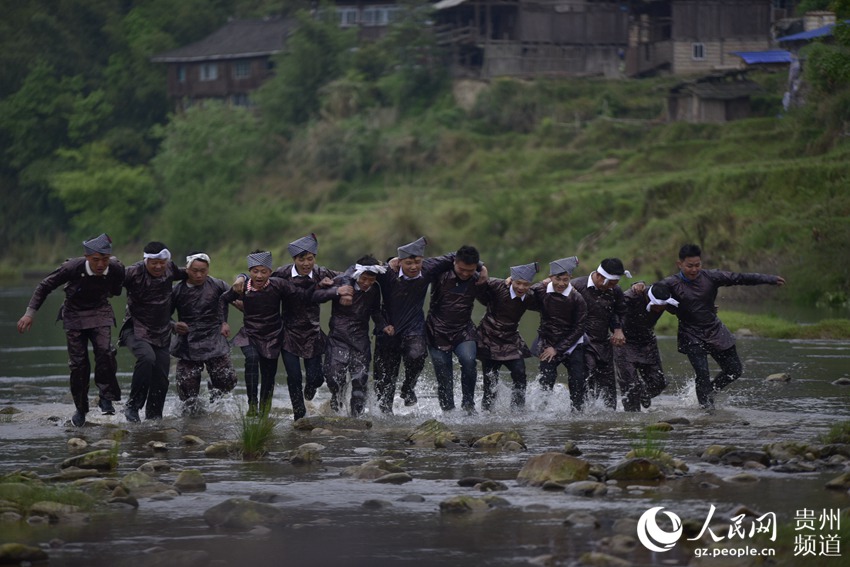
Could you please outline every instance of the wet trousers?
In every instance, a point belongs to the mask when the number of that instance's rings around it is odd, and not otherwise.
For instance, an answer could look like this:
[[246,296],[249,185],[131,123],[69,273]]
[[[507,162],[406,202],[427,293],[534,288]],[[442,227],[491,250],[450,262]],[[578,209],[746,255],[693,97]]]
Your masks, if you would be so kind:
[[111,342],[111,327],[106,326],[77,330],[66,330],[66,339],[69,358],[70,380],[70,389],[76,409],[85,415],[89,410],[89,404],[88,395],[90,383],[91,367],[88,351],[88,343],[91,342],[95,365],[94,380],[101,398],[112,401],[117,401],[121,399],[121,390],[116,377],[117,367],[116,354]]
[[604,404],[611,409],[616,409],[617,401],[617,389],[616,372],[613,358],[605,360],[601,360],[591,348],[585,348],[585,364],[589,394],[595,398],[601,398]]
[[389,336],[381,336],[376,339],[374,369],[375,388],[379,404],[382,411],[391,413],[396,389],[396,384],[400,369],[402,360],[404,361],[405,377],[401,387],[401,396],[406,400],[415,400],[415,386],[424,367],[427,354],[427,346],[425,336],[412,335],[403,337]]
[[[249,407],[249,411],[258,409],[258,403],[263,412],[267,413],[271,406],[275,383],[275,378],[277,370],[277,358],[273,359],[262,357],[254,346],[250,344],[240,348],[245,358],[245,367],[244,376]],[[258,387],[259,389],[259,401],[258,398]]]
[[506,367],[510,372],[513,383],[511,399],[511,408],[516,409],[524,407],[527,382],[526,367],[524,358],[509,360],[482,360],[483,380],[483,390],[482,409],[490,411],[495,402],[499,378],[499,371],[502,366]]
[[301,367],[301,358],[294,354],[283,350],[281,354],[287,376],[287,385],[294,416],[296,420],[306,415],[305,392],[309,392],[307,396],[311,400],[316,390],[324,384],[324,378],[321,355],[304,359],[304,369],[307,381],[302,384],[304,378]]
[[126,406],[138,410],[144,407],[146,419],[161,419],[169,382],[170,353],[168,347],[158,347],[135,337],[132,327],[124,329],[121,335],[122,342],[130,349],[136,359],[131,384],[130,392]]
[[557,378],[559,365],[563,365],[567,369],[568,375],[568,386],[571,403],[573,411],[582,411],[587,398],[587,384],[585,366],[584,345],[578,345],[571,354],[565,355],[552,361],[540,362],[539,367],[540,374],[539,383],[544,390],[552,391]]
[[477,375],[477,345],[475,341],[464,341],[455,346],[451,351],[444,351],[434,347],[428,347],[437,380],[439,404],[444,412],[455,408],[454,395],[454,381],[452,361],[452,353],[456,355],[461,368],[461,383],[462,397],[461,408],[470,411],[474,409],[474,394]]
[[343,403],[341,397],[347,381],[347,375],[351,376],[351,387],[350,410],[352,416],[359,416],[363,411],[366,403],[368,371],[370,362],[370,355],[368,351],[364,353],[353,348],[336,345],[326,354],[324,371],[329,389],[332,395],[331,406],[334,411],[339,411]]
[[222,394],[233,390],[237,382],[236,374],[229,355],[215,357],[204,361],[178,360],[176,370],[176,378],[177,392],[181,401],[194,400],[199,396],[202,371],[206,367],[209,376],[208,387],[211,399],[218,397]]
[[666,388],[667,382],[663,372],[660,356],[652,361],[648,360],[641,362],[630,360],[628,356],[620,356],[615,349],[615,360],[618,376],[618,382],[622,396],[623,409],[628,412],[641,411],[641,399],[650,400],[660,394]]
[[[685,352],[695,372],[695,382],[697,398],[701,407],[712,407],[714,402],[714,393],[724,388],[739,378],[744,370],[735,346],[722,350],[707,349],[700,345],[690,345]],[[720,366],[720,370],[712,381],[708,361],[709,354]]]

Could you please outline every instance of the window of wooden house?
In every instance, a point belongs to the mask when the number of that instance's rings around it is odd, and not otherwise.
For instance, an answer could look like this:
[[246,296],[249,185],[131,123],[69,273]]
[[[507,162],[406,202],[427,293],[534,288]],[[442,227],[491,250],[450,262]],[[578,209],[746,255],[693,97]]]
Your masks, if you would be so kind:
[[396,18],[399,7],[397,6],[369,6],[364,8],[363,11],[361,21],[362,25],[367,26],[386,26]]
[[177,68],[177,78],[178,82],[183,83],[187,82],[186,81],[186,66],[184,65],[179,65]]
[[243,79],[251,77],[251,67],[250,62],[246,61],[236,61],[233,66],[233,77],[236,79]]
[[703,43],[692,43],[692,60],[705,60],[705,48]]
[[250,106],[250,101],[247,93],[236,93],[231,96],[231,101],[234,106],[246,107]]
[[218,67],[217,63],[205,63],[200,66],[200,81],[212,81],[218,79]]
[[347,27],[356,26],[358,22],[358,9],[355,7],[337,7],[337,13],[339,21],[339,25],[342,27]]

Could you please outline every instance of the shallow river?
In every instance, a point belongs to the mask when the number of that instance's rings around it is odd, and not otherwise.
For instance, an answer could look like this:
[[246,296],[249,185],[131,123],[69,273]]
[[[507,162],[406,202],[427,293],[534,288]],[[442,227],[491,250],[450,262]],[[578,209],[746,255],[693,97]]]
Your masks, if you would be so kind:
[[[321,437],[292,428],[282,363],[279,370],[274,405],[281,417],[268,456],[256,462],[206,458],[202,449],[183,445],[182,435],[193,434],[208,442],[237,438],[239,416],[245,405],[241,355],[233,351],[240,383],[235,392],[201,417],[183,418],[172,385],[162,422],[128,424],[121,414],[102,417],[96,409],[83,429],[69,426],[73,407],[67,385],[67,358],[61,325],[51,323],[61,299],[55,292],[42,309],[31,333],[19,337],[14,324],[24,310],[31,288],[0,291],[0,408],[11,405],[23,412],[0,421],[0,475],[24,468],[49,476],[69,454],[67,439],[80,436],[90,442],[112,436],[116,425],[128,432],[121,444],[117,478],[156,458],[167,458],[174,469],[198,468],[206,478],[208,490],[164,500],[143,499],[135,512],[95,512],[86,525],[0,525],[0,542],[15,541],[49,547],[50,566],[114,565],[118,559],[136,556],[140,567],[153,550],[204,550],[220,565],[519,565],[548,554],[568,564],[587,551],[604,550],[599,541],[613,534],[614,520],[639,517],[650,508],[663,506],[682,517],[705,521],[713,504],[721,517],[741,503],[761,514],[775,513],[779,523],[792,524],[803,509],[820,512],[850,506],[847,493],[824,490],[824,483],[846,469],[791,474],[767,470],[747,471],[759,477],[758,483],[736,483],[719,480],[742,472],[740,468],[703,462],[699,454],[712,443],[757,450],[770,442],[790,440],[814,442],[834,424],[850,419],[850,387],[831,384],[838,378],[850,376],[850,343],[833,341],[785,341],[742,338],[737,345],[745,366],[745,376],[718,397],[718,410],[712,416],[698,409],[686,359],[675,352],[675,338],[662,336],[660,344],[671,386],[641,414],[614,413],[594,403],[583,415],[570,414],[565,386],[559,383],[552,397],[542,395],[531,380],[527,411],[513,414],[507,406],[509,378],[504,378],[496,412],[476,415],[442,415],[436,400],[436,387],[429,362],[418,387],[420,402],[415,408],[398,407],[395,417],[382,416],[370,405],[371,430]],[[624,483],[604,496],[584,497],[517,485],[517,474],[529,457],[575,442],[589,462],[610,466],[622,460],[631,447],[646,444],[643,426],[674,417],[686,418],[690,425],[677,425],[658,440],[664,450],[688,463],[688,474],[659,483]],[[285,524],[245,534],[209,529],[202,512],[230,497],[246,497],[269,492],[288,518]],[[484,496],[477,489],[460,487],[456,481],[469,475],[503,481],[509,490],[494,493],[511,504],[468,519],[441,515],[438,503],[454,495]],[[415,479],[403,485],[385,485],[340,476],[341,468],[366,462],[388,448],[410,452],[402,467]],[[447,450],[406,447],[404,438],[418,425],[433,417],[445,422],[464,442]],[[621,557],[637,565],[686,565],[694,559],[694,546],[679,543],[669,552],[653,553],[641,546]],[[528,451],[505,453],[470,449],[468,441],[501,430],[521,433]],[[287,452],[308,441],[324,444],[321,466],[298,468],[288,463]],[[128,351],[119,349],[119,378],[126,397],[133,363]],[[565,525],[566,516],[581,511],[593,513],[599,526]],[[311,415],[326,411],[328,390],[323,387],[310,407]],[[154,456],[147,442],[166,441],[168,452]],[[792,376],[788,383],[765,382],[767,375],[783,372]],[[821,565],[828,557],[800,557],[798,564]],[[377,498],[390,504],[378,509],[362,505]],[[164,482],[173,482],[177,472],[162,473]],[[116,314],[123,315],[123,302],[117,301]],[[536,375],[536,364],[529,363],[529,376]],[[420,502],[400,498],[418,494]],[[840,565],[850,553],[841,549]]]

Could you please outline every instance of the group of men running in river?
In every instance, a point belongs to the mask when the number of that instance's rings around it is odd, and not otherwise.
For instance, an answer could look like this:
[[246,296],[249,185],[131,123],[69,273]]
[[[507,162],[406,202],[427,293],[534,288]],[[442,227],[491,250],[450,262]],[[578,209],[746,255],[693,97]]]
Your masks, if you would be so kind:
[[[17,326],[19,333],[28,331],[49,293],[64,285],[65,298],[59,314],[66,331],[75,426],[84,426],[89,408],[90,363],[87,344],[92,343],[99,410],[110,416],[121,396],[111,330],[116,321],[108,298],[127,292],[127,308],[117,343],[131,350],[136,360],[124,414],[128,421],[161,418],[168,389],[171,355],[177,359],[176,387],[186,413],[201,412],[200,385],[206,367],[210,402],[233,390],[238,380],[230,357],[231,343],[240,347],[245,359],[244,377],[250,415],[267,414],[271,406],[279,357],[283,360],[294,420],[307,416],[306,404],[323,384],[328,384],[331,410],[357,416],[365,411],[370,367],[379,411],[392,414],[402,362],[404,369],[398,404],[417,405],[416,384],[429,355],[436,375],[438,403],[444,412],[455,410],[454,357],[460,366],[461,409],[474,414],[479,359],[483,374],[482,411],[494,410],[502,366],[509,372],[512,384],[509,406],[518,411],[524,408],[527,388],[526,357],[539,358],[538,385],[552,392],[561,364],[566,368],[571,409],[578,412],[593,398],[616,410],[618,386],[624,411],[638,412],[667,387],[653,327],[666,310],[678,317],[678,351],[685,354],[694,368],[698,404],[712,411],[715,394],[743,373],[733,335],[718,318],[715,302],[720,286],[785,284],[781,276],[702,269],[700,247],[691,243],[679,249],[678,273],[651,285],[639,281],[624,291],[619,280],[632,277],[618,258],[606,258],[586,276],[572,277],[580,262],[575,256],[551,261],[546,279],[533,283],[540,268],[537,262],[511,267],[508,279],[491,278],[475,247],[465,245],[449,255],[425,257],[425,237],[398,247],[396,256],[385,263],[366,255],[341,272],[317,265],[318,241],[312,233],[289,243],[287,250],[293,261],[274,270],[271,252],[258,250],[247,255],[247,270],[231,285],[209,275],[210,257],[201,251],[189,254],[180,268],[163,242],[149,242],[144,248],[142,260],[127,267],[112,255],[112,240],[105,233],[83,242],[83,256],[66,261],[40,282]],[[539,312],[538,334],[529,348],[519,332],[519,321],[528,310]],[[228,318],[231,305],[243,312],[243,326],[231,341]],[[320,323],[320,304],[332,303],[328,334]],[[477,325],[471,320],[476,300],[487,310]],[[712,380],[708,359],[710,355],[721,368]],[[430,290],[428,315],[423,306]]]

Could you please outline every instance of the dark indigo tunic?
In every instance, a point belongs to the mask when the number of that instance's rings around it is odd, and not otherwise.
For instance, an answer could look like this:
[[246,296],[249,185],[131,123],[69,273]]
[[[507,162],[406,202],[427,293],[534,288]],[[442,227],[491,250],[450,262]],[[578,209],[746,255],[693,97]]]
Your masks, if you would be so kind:
[[178,320],[187,324],[190,330],[187,335],[176,334],[172,336],[170,353],[180,359],[200,362],[230,354],[230,346],[227,340],[221,333],[222,323],[226,322],[226,312],[223,320],[218,298],[231,287],[222,280],[209,276],[201,286],[190,286],[187,281],[179,283],[172,289],[172,312],[177,311]]
[[[347,276],[340,276],[335,279],[335,285],[328,288],[314,290],[312,298],[314,302],[320,303],[332,301],[332,311],[329,327],[327,354],[332,356],[341,349],[345,351],[352,350],[364,354],[369,355],[371,351],[371,336],[369,332],[369,319],[371,318],[376,328],[383,329],[387,324],[381,312],[381,298],[379,284],[374,284],[365,292],[357,288],[354,282]],[[340,305],[337,289],[344,285],[351,285],[355,287],[351,305]]]
[[652,311],[647,311],[646,307],[648,303],[647,289],[640,293],[630,289],[624,292],[624,297],[626,309],[622,329],[626,339],[625,345],[616,347],[617,355],[627,362],[638,364],[659,364],[660,360],[654,328],[657,322],[664,312],[656,313]]
[[478,357],[483,360],[505,361],[531,357],[531,352],[518,331],[519,323],[526,310],[539,310],[537,297],[529,291],[523,299],[511,297],[510,287],[505,280],[490,278],[484,286],[484,290],[478,299],[487,307],[486,314],[481,320],[477,329],[478,337]]
[[[390,269],[385,273],[378,276],[378,283],[380,284],[383,301],[384,316],[388,323],[394,327],[396,337],[417,336],[425,336],[425,323],[424,304],[427,293],[428,287],[438,276],[452,269],[455,254],[450,254],[436,257],[424,259],[420,276],[414,279],[404,278],[399,267],[397,271]],[[379,329],[376,334],[381,334]]]
[[426,321],[427,338],[429,346],[445,351],[450,351],[456,346],[463,342],[470,341],[476,341],[477,335],[471,316],[475,300],[485,287],[476,285],[477,273],[465,281],[459,279],[454,270],[449,270],[436,278],[431,287],[431,297],[428,315]]
[[127,267],[124,283],[128,295],[125,316],[122,328],[131,325],[136,338],[161,348],[169,348],[171,335],[171,294],[173,282],[186,280],[186,271],[172,262],[168,262],[163,276],[153,278],[146,269],[144,260]]
[[310,300],[312,294],[318,282],[326,277],[333,279],[338,273],[320,266],[314,266],[311,276],[292,276],[293,263],[276,269],[271,276],[290,281],[302,292],[296,295],[288,295],[283,299],[282,312],[284,331],[283,350],[305,359],[313,358],[322,354],[325,350],[326,336],[321,328],[320,319],[320,305]]
[[589,282],[590,275],[571,279],[572,286],[584,297],[587,307],[587,318],[585,324],[585,333],[588,339],[588,346],[595,353],[598,360],[613,361],[613,346],[609,341],[610,331],[622,328],[622,320],[625,313],[625,303],[622,289],[618,286],[605,290],[599,290]]
[[218,302],[222,319],[226,317],[227,306],[238,298],[243,300],[243,326],[233,340],[233,344],[240,347],[251,345],[257,349],[261,357],[275,360],[280,354],[282,346],[282,327],[281,304],[289,296],[305,297],[304,292],[290,281],[271,277],[263,289],[248,291],[246,281],[242,297],[231,289],[222,294]]
[[68,260],[42,280],[36,288],[27,307],[36,311],[41,307],[49,294],[60,286],[64,284],[65,299],[56,320],[62,320],[65,330],[80,330],[115,325],[115,318],[113,310],[108,300],[109,296],[120,296],[125,276],[125,268],[115,257],[110,258],[106,275],[102,276],[89,275],[86,269],[86,257],[79,257]]
[[539,283],[532,286],[530,291],[537,300],[541,314],[536,345],[537,356],[550,346],[556,350],[557,356],[556,361],[563,359],[569,350],[585,334],[585,323],[587,316],[587,307],[583,297],[573,288],[567,296],[556,292],[547,292],[547,285]]
[[695,281],[686,280],[681,273],[667,278],[662,281],[670,287],[672,296],[680,302],[675,311],[679,320],[678,333],[678,352],[686,353],[691,345],[702,345],[713,350],[725,350],[735,345],[735,337],[723,324],[717,316],[715,306],[718,289],[723,286],[776,284],[779,276],[755,273],[739,273],[717,270],[701,270]]

